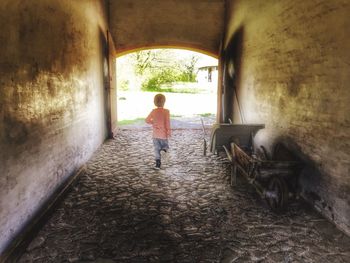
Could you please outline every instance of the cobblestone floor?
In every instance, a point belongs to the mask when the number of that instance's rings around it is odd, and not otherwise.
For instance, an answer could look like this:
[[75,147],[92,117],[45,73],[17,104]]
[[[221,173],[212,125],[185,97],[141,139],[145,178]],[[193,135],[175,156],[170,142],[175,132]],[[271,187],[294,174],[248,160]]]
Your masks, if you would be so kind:
[[107,141],[87,164],[87,171],[32,242],[19,262],[174,262],[350,262],[350,240],[306,205],[298,203],[293,204],[287,213],[279,215],[270,212],[249,186],[242,181],[238,188],[231,188],[229,184],[229,170],[225,160],[217,156],[202,156],[201,131],[188,129],[174,131],[168,161],[159,172],[153,169],[153,155],[150,130],[139,129],[135,130],[121,130],[115,140]]

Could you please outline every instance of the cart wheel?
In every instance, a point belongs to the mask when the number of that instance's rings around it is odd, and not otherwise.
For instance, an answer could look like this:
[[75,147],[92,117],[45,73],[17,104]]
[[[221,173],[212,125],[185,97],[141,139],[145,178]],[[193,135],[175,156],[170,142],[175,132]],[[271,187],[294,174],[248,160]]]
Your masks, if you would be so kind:
[[266,198],[268,204],[273,211],[280,211],[284,209],[288,202],[289,193],[287,184],[283,178],[276,176],[269,181],[268,189],[265,194],[265,198]]
[[262,159],[265,160],[271,160],[265,147],[261,145],[260,147],[262,151]]
[[232,164],[231,167],[231,175],[230,182],[231,186],[236,186],[237,184],[237,166],[234,164]]

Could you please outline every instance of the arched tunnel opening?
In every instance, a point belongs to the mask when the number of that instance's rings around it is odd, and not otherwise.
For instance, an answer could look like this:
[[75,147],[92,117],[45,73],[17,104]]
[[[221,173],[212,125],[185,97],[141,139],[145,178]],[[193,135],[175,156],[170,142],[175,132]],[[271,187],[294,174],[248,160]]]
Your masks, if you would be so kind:
[[[349,19],[350,4],[346,1],[300,0],[293,1],[227,0],[156,0],[134,1],[130,0],[36,1],[5,0],[0,2],[1,41],[0,58],[0,262],[348,262],[350,245],[349,116]],[[183,83],[170,86],[171,79],[159,85],[156,92],[166,94],[174,123],[169,142],[170,148],[163,157],[161,169],[155,169],[153,129],[130,129],[123,123],[140,117],[121,116],[123,103],[133,107],[150,103],[147,109],[140,110],[142,120],[152,109],[153,93],[144,93],[135,102],[118,88],[126,88],[127,82],[116,84],[127,67],[117,65],[115,59],[137,49],[182,47],[218,58],[217,87],[214,93],[195,94],[189,101],[184,97],[172,104],[168,90],[185,89]],[[187,120],[181,110],[196,108],[192,103],[212,110],[196,113],[195,125],[175,126]],[[214,113],[203,130],[199,119],[209,113]],[[207,81],[215,69],[204,65]],[[139,85],[153,84],[155,78],[145,79]]]
[[154,96],[159,93],[163,94],[166,98],[166,102],[164,107],[170,110],[171,124],[172,129],[190,127],[201,128],[201,122],[207,126],[212,124],[216,121],[217,101],[218,73],[218,61],[216,58],[197,52],[181,49],[158,48],[156,49],[144,49],[140,51],[134,51],[122,56],[117,57],[116,63],[117,73],[117,115],[119,127],[137,127],[145,126],[145,120],[147,116],[155,106],[153,100]]

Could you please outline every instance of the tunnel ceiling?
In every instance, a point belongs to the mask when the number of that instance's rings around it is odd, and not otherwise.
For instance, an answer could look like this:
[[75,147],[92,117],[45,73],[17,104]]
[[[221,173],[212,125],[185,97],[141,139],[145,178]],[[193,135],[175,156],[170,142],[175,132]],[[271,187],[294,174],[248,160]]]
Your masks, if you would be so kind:
[[109,0],[110,30],[116,46],[117,53],[122,53],[136,49],[151,47],[163,47],[167,46],[188,48],[206,52],[217,56],[224,27],[224,18],[225,0],[122,0]]

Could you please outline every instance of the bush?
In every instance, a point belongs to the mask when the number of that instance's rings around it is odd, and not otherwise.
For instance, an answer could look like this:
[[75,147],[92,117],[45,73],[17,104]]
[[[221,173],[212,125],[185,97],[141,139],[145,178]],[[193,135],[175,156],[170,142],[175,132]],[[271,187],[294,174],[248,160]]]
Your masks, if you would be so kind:
[[190,73],[184,72],[180,74],[179,77],[179,81],[184,82],[196,82],[196,75],[192,73]]
[[179,74],[173,70],[168,68],[166,68],[161,71],[151,75],[151,78],[145,80],[142,84],[142,90],[145,91],[162,91],[161,86],[163,84],[167,84],[172,83],[178,81],[180,81],[180,78],[181,74]]

